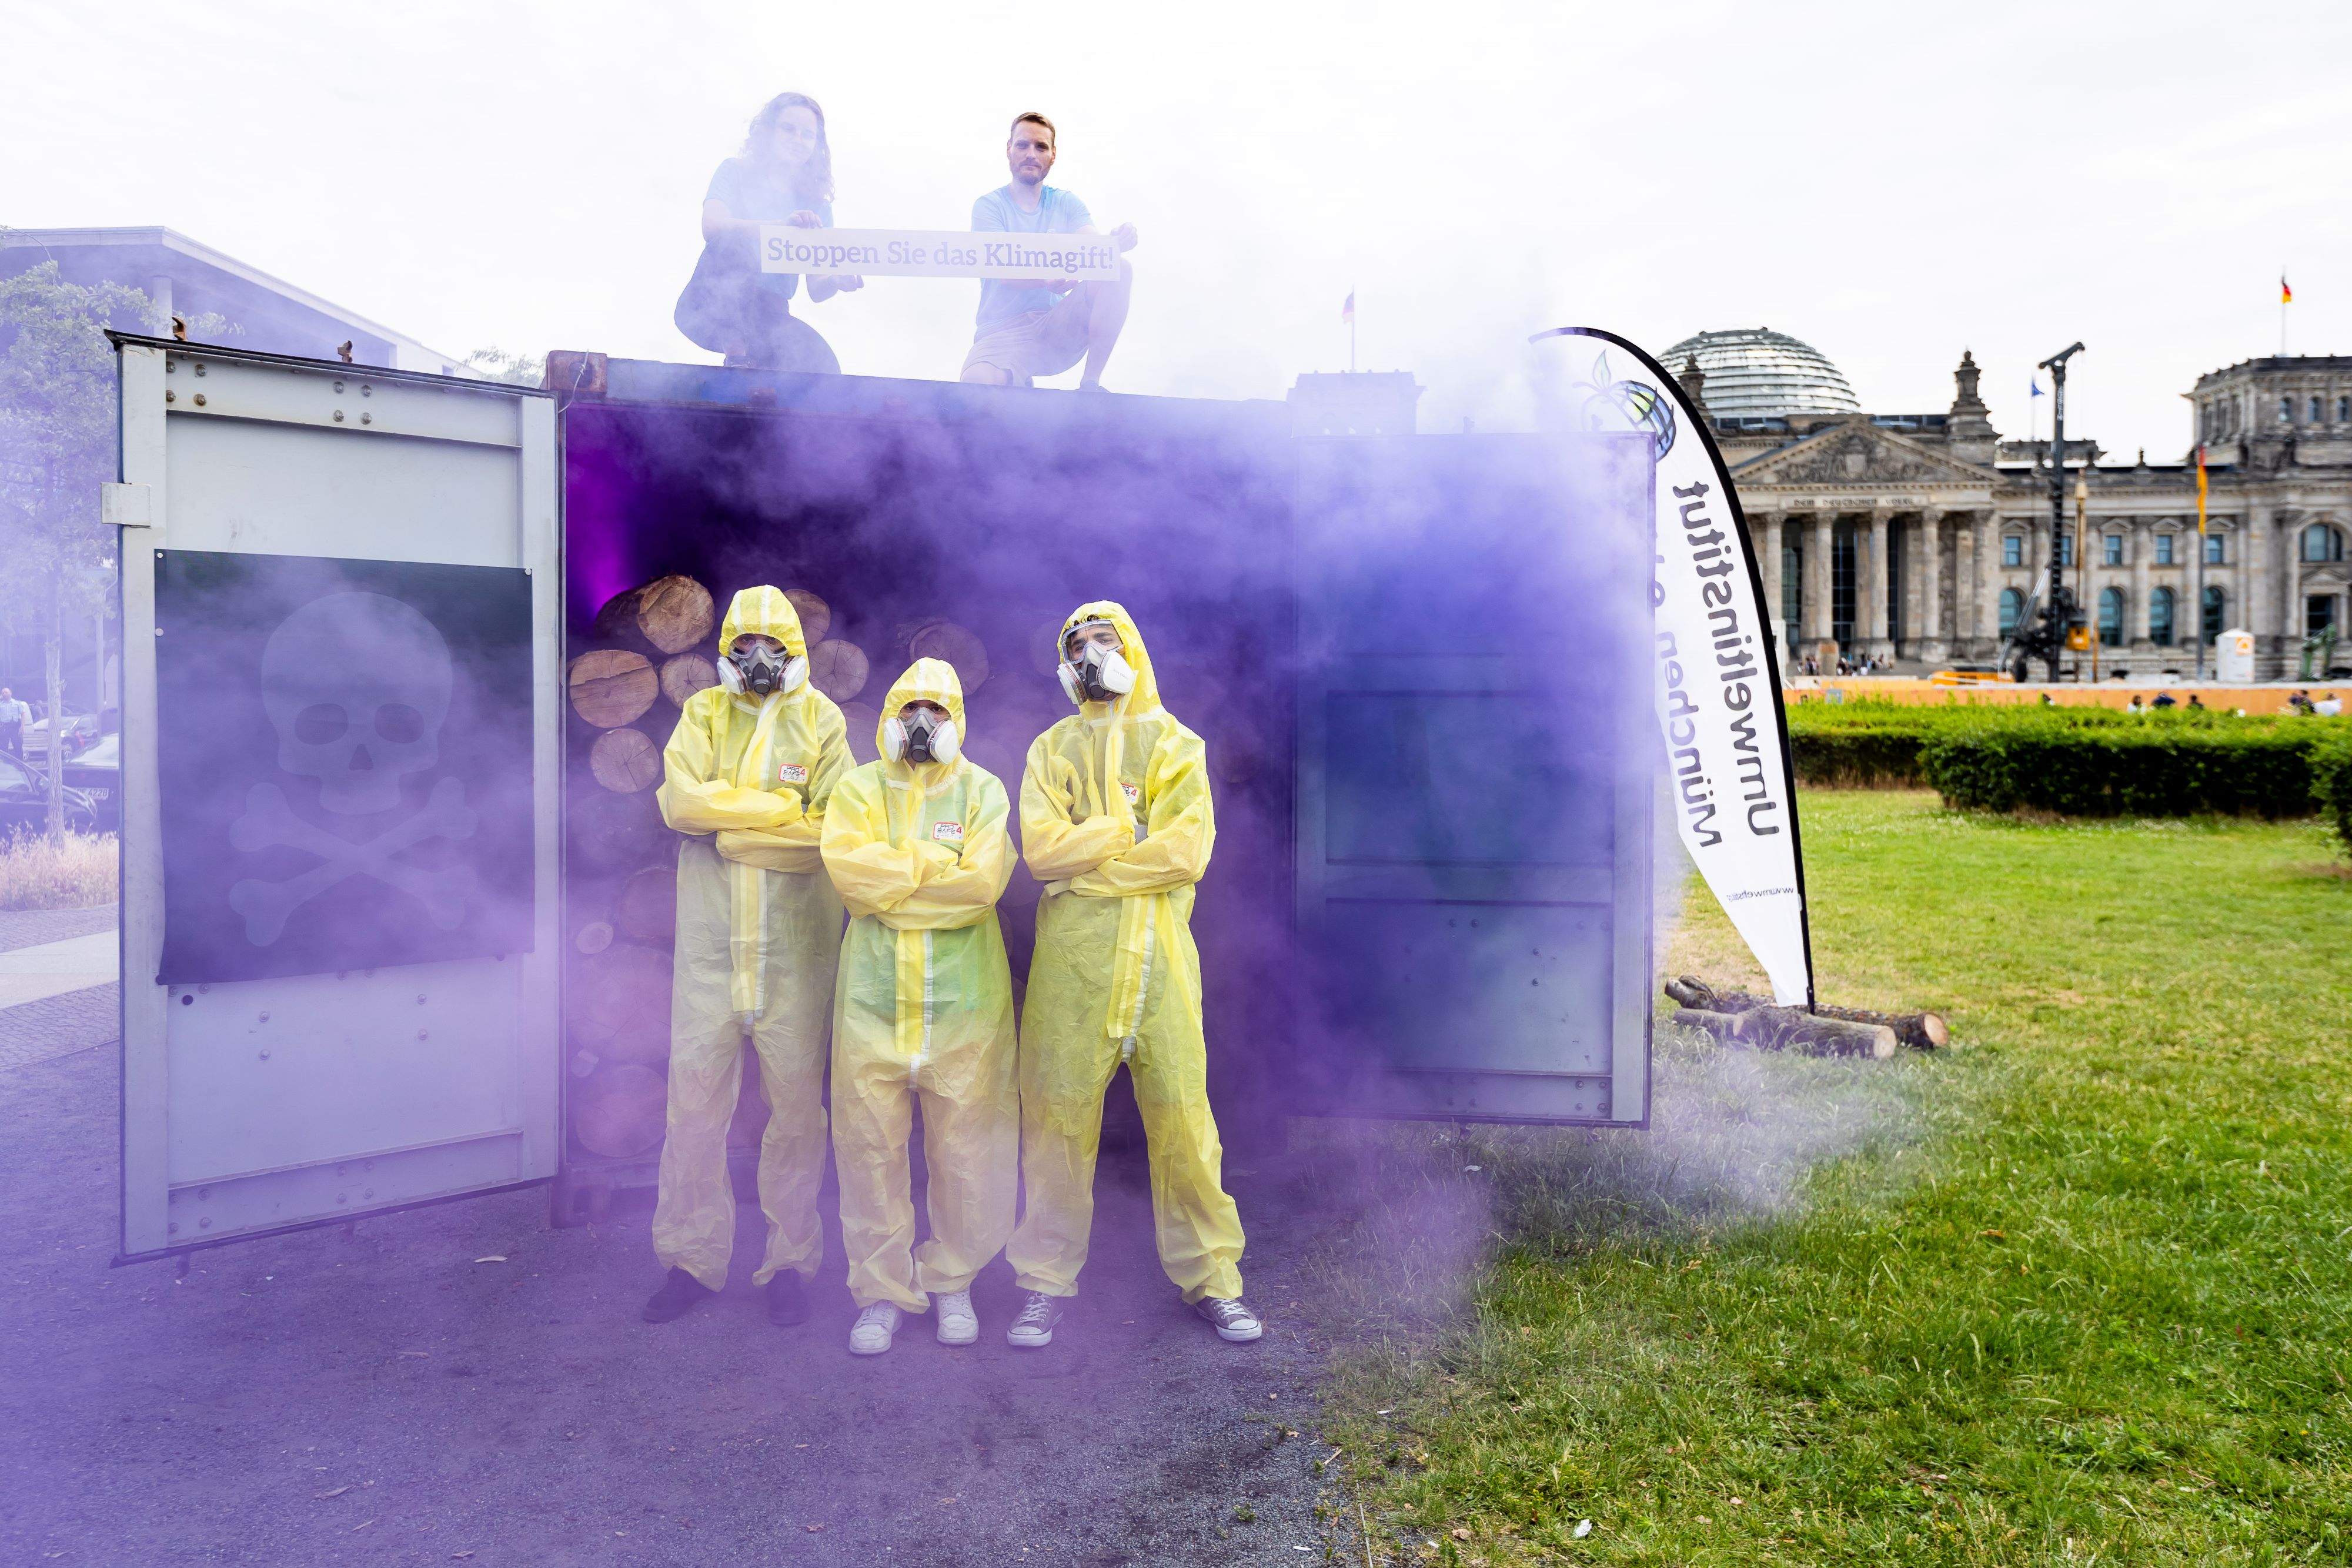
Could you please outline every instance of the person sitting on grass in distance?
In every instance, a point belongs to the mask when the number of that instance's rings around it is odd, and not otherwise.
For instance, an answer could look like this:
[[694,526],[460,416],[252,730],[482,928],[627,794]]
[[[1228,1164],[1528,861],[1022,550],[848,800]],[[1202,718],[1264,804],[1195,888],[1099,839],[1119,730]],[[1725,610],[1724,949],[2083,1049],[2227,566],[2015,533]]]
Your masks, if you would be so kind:
[[[1116,281],[983,279],[974,338],[960,379],[970,383],[1027,386],[1085,361],[1079,389],[1099,391],[1103,370],[1126,321],[1131,293],[1132,269],[1122,255]],[[1098,235],[1086,204],[1068,191],[1045,184],[1056,157],[1056,131],[1043,114],[1029,111],[1013,120],[1005,148],[1012,181],[975,200],[971,228],[978,233]],[[1127,223],[1108,236],[1122,254],[1139,243],[1135,226]]]
[[2152,705],[2156,709],[2169,709],[2178,706],[2178,702],[2167,689],[2158,693]]
[[2326,692],[2313,708],[2315,716],[2332,717],[2341,716],[2344,705],[2334,691]]

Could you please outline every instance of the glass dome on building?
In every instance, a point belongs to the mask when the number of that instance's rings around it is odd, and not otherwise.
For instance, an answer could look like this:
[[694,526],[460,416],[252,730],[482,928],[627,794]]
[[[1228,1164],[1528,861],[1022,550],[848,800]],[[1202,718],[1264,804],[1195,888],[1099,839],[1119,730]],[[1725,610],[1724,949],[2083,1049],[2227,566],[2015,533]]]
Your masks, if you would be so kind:
[[1708,413],[1717,420],[1784,416],[1796,413],[1859,412],[1860,405],[1844,377],[1822,353],[1795,338],[1760,327],[1701,332],[1675,345],[1659,357],[1668,372],[1680,377],[1686,361],[1695,359],[1704,376],[1703,396]]

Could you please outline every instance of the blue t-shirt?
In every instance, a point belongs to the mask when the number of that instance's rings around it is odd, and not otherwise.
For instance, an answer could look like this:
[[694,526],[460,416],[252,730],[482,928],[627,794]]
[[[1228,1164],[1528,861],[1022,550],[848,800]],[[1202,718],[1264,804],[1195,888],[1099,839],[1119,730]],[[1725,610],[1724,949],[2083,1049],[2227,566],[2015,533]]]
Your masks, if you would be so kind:
[[[735,219],[761,222],[784,222],[796,211],[814,211],[825,227],[834,226],[830,202],[803,200],[788,173],[740,156],[727,159],[716,169],[705,199],[720,201]],[[795,293],[799,280],[797,275],[761,273],[761,284],[788,298]],[[757,246],[749,247],[756,265]]]
[[[1040,187],[1038,209],[1025,212],[1013,201],[1009,185],[983,194],[974,203],[971,225],[975,232],[1056,234],[1078,232],[1092,222],[1086,204],[1072,193],[1048,185]],[[1052,308],[1064,297],[1052,290],[999,279],[983,279],[976,326],[983,331],[1026,313]]]

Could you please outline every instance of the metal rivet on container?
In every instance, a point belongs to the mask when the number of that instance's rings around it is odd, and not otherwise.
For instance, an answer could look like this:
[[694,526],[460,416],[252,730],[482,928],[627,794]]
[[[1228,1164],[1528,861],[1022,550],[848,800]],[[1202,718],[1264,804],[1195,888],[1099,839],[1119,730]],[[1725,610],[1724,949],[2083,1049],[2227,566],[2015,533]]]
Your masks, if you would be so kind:
[[165,395],[165,401],[168,402],[173,402],[176,401],[176,397],[175,392],[171,390],[167,389]]
[[200,993],[209,994],[209,983],[200,983],[197,989]]
[[264,1022],[268,1021],[270,1015],[268,1011],[263,1010],[258,1014],[259,1021]]
[[206,366],[202,362],[196,362],[194,368],[194,373],[198,376],[203,376],[206,374]]
[[344,413],[339,409],[333,412],[332,417],[334,422],[341,423],[344,421]]
[[418,1005],[425,1005],[427,998],[425,994],[421,993],[416,996],[416,1001]]
[[200,1228],[208,1228],[211,1222],[209,1217],[205,1218],[201,1218],[198,1222]]
[[201,1200],[209,1199],[209,1186],[203,1186],[198,1189],[196,1197]]
[[167,373],[176,373],[177,363],[175,360],[167,359],[166,366]]
[[270,1052],[266,1049],[259,1051],[258,1059],[265,1061],[270,1059]]
[[339,1193],[337,1198],[338,1204],[344,1204],[348,1202],[348,1198],[347,1194]]
[[344,392],[345,384],[342,381],[337,380],[332,384],[332,391],[339,394]]
[[205,394],[200,392],[195,394],[193,401],[195,405],[201,407],[205,405],[206,402]]
[[361,423],[363,424],[372,424],[372,414],[364,412],[361,416]]
[[417,1033],[416,1039],[421,1041],[425,1040],[428,1037],[428,1031],[420,1030]]
[[168,1225],[167,1229],[167,1234],[178,1234],[181,1226],[176,1222],[173,1222]]
[[363,383],[361,389],[361,396],[365,397],[372,396],[372,387]]
[[373,1189],[365,1189],[362,1194],[363,1199],[372,1199],[373,1196]]

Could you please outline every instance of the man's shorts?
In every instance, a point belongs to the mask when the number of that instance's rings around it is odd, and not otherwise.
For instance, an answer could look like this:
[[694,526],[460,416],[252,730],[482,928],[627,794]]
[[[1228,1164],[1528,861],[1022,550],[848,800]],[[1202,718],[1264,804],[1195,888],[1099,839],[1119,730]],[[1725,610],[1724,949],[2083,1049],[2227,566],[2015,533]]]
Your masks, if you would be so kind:
[[1007,373],[1015,384],[1031,385],[1036,378],[1056,375],[1075,366],[1085,357],[1087,346],[1087,289],[1082,286],[1073,289],[1051,308],[1022,314],[982,332],[972,344],[964,365],[966,373],[975,365],[988,364]]

